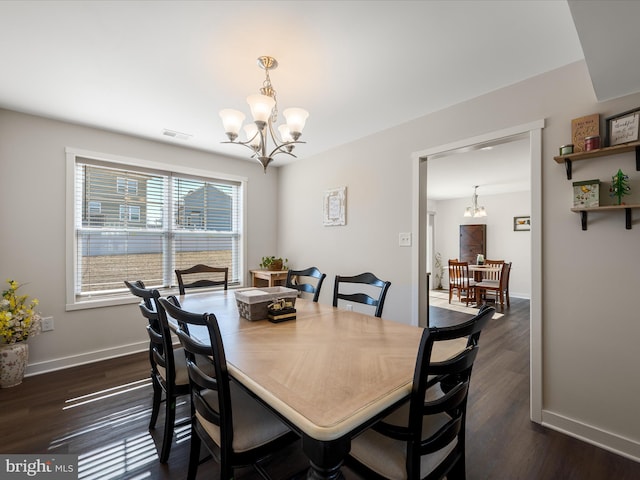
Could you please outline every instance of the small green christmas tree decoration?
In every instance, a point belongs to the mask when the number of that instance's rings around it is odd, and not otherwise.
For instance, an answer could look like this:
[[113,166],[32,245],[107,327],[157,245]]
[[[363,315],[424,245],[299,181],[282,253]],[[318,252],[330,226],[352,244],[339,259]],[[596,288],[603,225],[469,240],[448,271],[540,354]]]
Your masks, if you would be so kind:
[[617,205],[622,205],[622,197],[629,194],[630,190],[629,181],[629,177],[625,174],[619,169],[617,173],[612,176],[612,184],[609,190],[611,197],[617,197]]

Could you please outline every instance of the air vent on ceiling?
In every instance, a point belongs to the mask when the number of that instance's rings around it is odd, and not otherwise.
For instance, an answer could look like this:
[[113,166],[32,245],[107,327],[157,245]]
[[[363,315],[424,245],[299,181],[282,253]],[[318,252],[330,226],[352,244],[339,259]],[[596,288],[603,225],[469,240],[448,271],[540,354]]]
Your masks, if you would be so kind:
[[162,133],[166,136],[182,140],[187,140],[193,136],[193,135],[180,132],[167,129],[164,129]]

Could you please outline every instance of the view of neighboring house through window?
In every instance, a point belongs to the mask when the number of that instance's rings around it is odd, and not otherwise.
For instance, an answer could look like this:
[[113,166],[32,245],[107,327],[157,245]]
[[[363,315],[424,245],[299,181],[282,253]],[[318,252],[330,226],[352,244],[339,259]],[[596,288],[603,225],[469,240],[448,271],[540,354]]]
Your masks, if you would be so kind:
[[194,176],[90,159],[77,156],[75,160],[74,221],[75,248],[74,285],[74,302],[82,302],[83,298],[118,295],[127,292],[123,280],[142,280],[149,288],[168,288],[176,285],[174,269],[184,269],[199,263],[229,267],[229,283],[238,282],[242,238],[240,234],[242,205],[241,182]]

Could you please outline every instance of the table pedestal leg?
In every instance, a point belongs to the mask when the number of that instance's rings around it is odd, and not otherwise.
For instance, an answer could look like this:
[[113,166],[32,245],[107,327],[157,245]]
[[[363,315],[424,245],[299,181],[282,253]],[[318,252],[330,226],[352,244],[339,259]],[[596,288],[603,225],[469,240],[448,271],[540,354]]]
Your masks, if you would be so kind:
[[343,480],[345,478],[340,469],[340,465],[337,466],[331,469],[326,469],[315,466],[311,461],[311,466],[308,471],[307,476],[307,480]]
[[303,449],[310,461],[310,468],[307,474],[307,480],[343,480],[344,477],[341,471],[341,466],[350,449],[350,438],[344,438],[332,441],[319,441],[303,435],[302,443]]

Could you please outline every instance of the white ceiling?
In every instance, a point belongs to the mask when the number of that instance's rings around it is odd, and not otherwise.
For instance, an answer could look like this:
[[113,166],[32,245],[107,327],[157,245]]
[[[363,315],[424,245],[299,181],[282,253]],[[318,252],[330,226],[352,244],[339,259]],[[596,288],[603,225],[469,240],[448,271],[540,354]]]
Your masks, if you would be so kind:
[[489,144],[474,145],[470,148],[462,148],[443,155],[430,156],[427,163],[427,197],[432,200],[444,200],[471,197],[474,192],[474,186],[478,186],[477,193],[479,197],[487,195],[497,195],[530,190],[530,149],[528,136],[519,135],[507,139],[503,142],[493,142]]
[[[271,75],[281,110],[289,106],[301,106],[311,112],[302,139],[309,142],[295,149],[301,159],[584,58],[580,40],[589,33],[575,27],[569,5],[565,0],[501,1],[54,1],[0,1],[0,49],[3,53],[0,80],[0,107],[247,159],[248,149],[219,143],[226,139],[217,112],[223,108],[236,108],[249,113],[244,98],[260,88],[265,76],[255,63],[260,55],[274,56],[281,64]],[[591,4],[608,4],[607,20],[615,8],[636,9],[640,2],[571,2],[588,25]],[[186,141],[162,135],[165,128],[190,135]],[[621,39],[606,28],[593,33],[618,43]],[[586,59],[592,76],[598,69]],[[287,159],[280,156],[275,165],[284,164]],[[595,38],[589,45],[598,44],[603,39]]]

